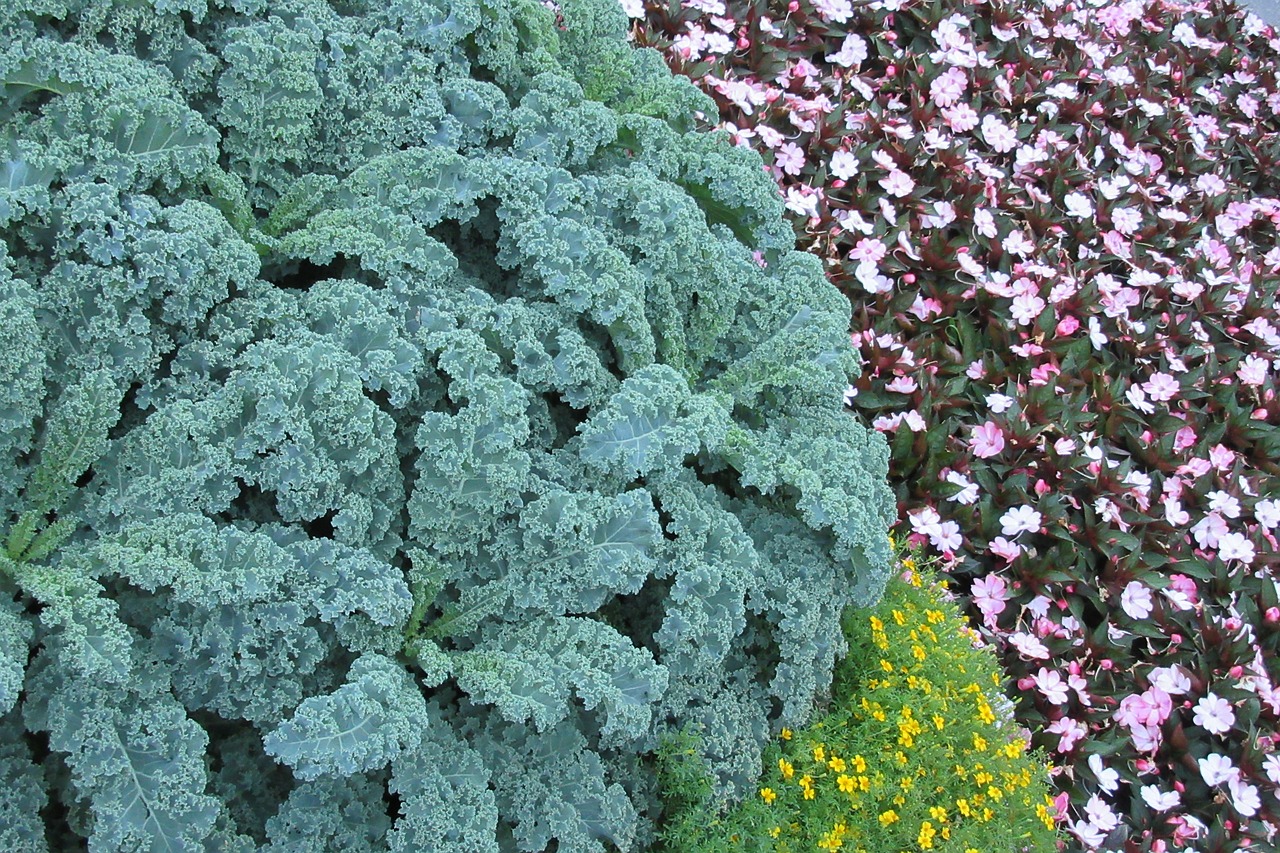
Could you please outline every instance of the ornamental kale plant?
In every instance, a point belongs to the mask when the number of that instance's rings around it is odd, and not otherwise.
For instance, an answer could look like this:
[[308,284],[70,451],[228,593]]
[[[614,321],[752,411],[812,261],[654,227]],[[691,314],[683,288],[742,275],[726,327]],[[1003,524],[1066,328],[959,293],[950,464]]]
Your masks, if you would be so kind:
[[645,848],[660,812],[654,756],[669,734],[697,726],[717,799],[752,794],[770,734],[806,721],[844,651],[841,611],[878,600],[890,571],[888,445],[843,408],[842,393],[859,368],[848,342],[850,304],[795,245],[761,158],[693,127],[714,105],[651,52],[626,45],[624,13],[610,0],[573,0],[556,12],[521,0],[282,0],[17,0],[0,8],[0,220],[0,498],[6,531],[0,574],[0,840],[16,850],[232,850],[604,851]]
[[1058,803],[1075,850],[1276,849],[1280,791],[1280,395],[1280,248],[1280,38],[1258,18],[1209,0],[1016,0],[957,2],[823,0],[628,2],[637,43],[663,48],[670,64],[718,100],[718,123],[737,143],[763,152],[804,245],[855,304],[853,339],[866,365],[848,400],[889,437],[903,535],[942,558],[974,624],[999,648],[1016,686],[1017,716],[1060,766]]

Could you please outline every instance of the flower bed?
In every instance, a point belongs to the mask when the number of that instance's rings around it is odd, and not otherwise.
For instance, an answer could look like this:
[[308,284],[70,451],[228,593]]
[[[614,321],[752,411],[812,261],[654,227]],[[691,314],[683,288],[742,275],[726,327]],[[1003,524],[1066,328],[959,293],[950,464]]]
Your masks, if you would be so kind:
[[998,647],[1016,686],[1017,716],[1059,765],[1059,818],[1085,849],[1235,849],[1273,844],[1277,824],[1280,588],[1275,581],[1280,520],[1280,311],[1277,307],[1280,135],[1276,33],[1216,3],[1063,2],[986,4],[820,0],[777,4],[687,0],[682,4],[627,2],[637,43],[662,48],[669,64],[715,97],[731,140],[763,151],[804,247],[824,258],[829,276],[854,302],[854,339],[867,365],[848,402],[890,438],[903,534],[940,556],[975,625]]

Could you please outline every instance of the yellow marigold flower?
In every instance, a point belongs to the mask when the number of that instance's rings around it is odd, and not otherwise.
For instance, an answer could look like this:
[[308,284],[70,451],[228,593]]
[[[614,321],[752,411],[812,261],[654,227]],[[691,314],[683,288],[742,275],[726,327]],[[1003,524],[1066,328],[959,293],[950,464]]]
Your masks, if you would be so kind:
[[853,768],[855,772],[861,774],[866,772],[866,768],[867,766],[864,758],[860,754],[853,756]]
[[783,740],[790,740],[793,734],[791,729],[784,727],[780,733],[780,738]]
[[780,835],[781,831],[781,826],[774,826],[769,832],[769,836],[776,839]]
[[966,817],[970,817],[972,814],[970,804],[966,798],[956,799],[956,805],[961,814]]
[[778,761],[779,770],[785,780],[791,779],[794,773],[793,765],[785,759],[781,758]]
[[899,820],[897,813],[893,810],[888,810],[881,813],[878,817],[879,822],[884,826],[888,826]]
[[891,663],[887,660],[882,658],[880,661],[880,665],[883,670],[887,672],[893,672],[893,667]]
[[991,786],[987,790],[988,796],[997,801],[1001,800],[1003,796],[1003,792],[999,787]]
[[821,764],[825,759],[825,750],[823,744],[819,744],[813,748],[812,751],[814,761]]
[[812,790],[812,777],[808,774],[806,774],[800,778],[798,782],[801,788],[808,792]]
[[837,779],[837,785],[840,791],[846,793],[850,793],[854,791],[856,787],[856,783],[853,778],[842,773]]
[[816,794],[815,790],[811,787],[804,789],[803,794],[803,798],[806,800],[811,800],[815,798]]
[[923,849],[931,849],[933,846],[933,839],[936,834],[936,831],[930,821],[923,821],[917,840],[918,845]]
[[940,610],[934,609],[926,610],[926,616],[930,624],[937,624],[945,620],[945,614]]
[[862,792],[868,792],[870,788],[870,781],[868,777],[863,775],[857,777],[859,788]]
[[897,625],[902,626],[906,624],[906,618],[900,610],[895,609],[890,612]]
[[843,759],[833,755],[828,762],[828,766],[833,772],[842,773],[846,768],[846,763]]
[[766,804],[772,804],[775,800],[777,795],[771,788],[765,787],[760,790],[760,795]]
[[941,715],[935,714],[933,717],[933,721],[935,726],[937,730],[942,731],[945,727],[945,719]]
[[946,809],[942,807],[935,806],[929,808],[930,815],[932,818],[940,823],[946,823],[948,820]]
[[988,742],[979,734],[975,732],[973,735],[973,739],[974,749],[980,752],[987,750]]
[[924,661],[926,658],[926,653],[923,647],[919,645],[912,645],[912,655],[919,661]]
[[869,620],[873,631],[883,631],[884,627],[884,623],[877,617],[873,615]]

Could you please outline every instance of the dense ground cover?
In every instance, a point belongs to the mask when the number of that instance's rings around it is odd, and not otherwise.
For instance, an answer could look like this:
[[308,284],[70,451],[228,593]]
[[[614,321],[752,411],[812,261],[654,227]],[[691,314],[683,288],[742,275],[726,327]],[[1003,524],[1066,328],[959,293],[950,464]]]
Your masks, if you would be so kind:
[[1280,137],[1279,38],[1259,20],[1218,2],[925,3],[918,0],[750,2],[624,0],[637,43],[662,49],[669,63],[715,97],[722,114],[705,118],[765,155],[804,247],[824,258],[828,275],[854,301],[854,336],[867,366],[848,402],[890,437],[902,532],[941,557],[974,622],[998,648],[1017,689],[1015,715],[1058,764],[1059,816],[1077,846],[1090,850],[1273,849],[1279,816],[1280,588],[1275,579],[1280,521],[1280,310],[1277,305]]

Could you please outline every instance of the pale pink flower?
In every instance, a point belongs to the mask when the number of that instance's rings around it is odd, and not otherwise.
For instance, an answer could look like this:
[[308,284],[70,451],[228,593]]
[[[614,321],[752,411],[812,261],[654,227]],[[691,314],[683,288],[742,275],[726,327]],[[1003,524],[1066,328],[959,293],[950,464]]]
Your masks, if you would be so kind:
[[885,385],[885,390],[896,393],[909,394],[913,393],[918,387],[915,379],[910,376],[899,376]]
[[938,533],[930,537],[931,545],[941,552],[954,551],[960,548],[963,544],[963,540],[958,523],[954,521],[949,520],[941,523]]
[[853,13],[853,9],[850,0],[813,0],[813,6],[819,17],[825,21],[832,21],[843,24],[849,20]]
[[1250,354],[1243,358],[1237,368],[1236,375],[1243,384],[1256,387],[1264,385],[1267,381],[1269,366],[1268,361],[1254,354]]
[[775,154],[775,163],[784,173],[795,176],[801,173],[805,164],[805,156],[803,150],[793,142],[787,142],[779,147]]
[[848,254],[848,258],[866,262],[877,263],[884,258],[888,250],[882,241],[874,237],[867,237],[859,240],[853,249]]
[[1041,667],[1033,677],[1036,687],[1045,697],[1047,701],[1054,705],[1064,705],[1068,699],[1068,691],[1065,682],[1057,671]]
[[981,134],[986,142],[998,153],[1006,153],[1017,147],[1019,143],[1015,131],[991,113],[982,118]]
[[959,487],[961,491],[947,499],[965,505],[970,505],[976,502],[979,496],[978,486],[962,473],[950,470],[945,477],[945,481]]
[[1009,641],[1018,651],[1021,655],[1031,658],[1047,660],[1052,656],[1048,649],[1038,638],[1023,632],[1015,632],[1008,637]]
[[1002,533],[1006,536],[1016,536],[1024,532],[1037,532],[1042,524],[1042,514],[1029,505],[1021,505],[1006,511],[1000,519]]
[[1106,802],[1098,794],[1093,794],[1087,802],[1084,808],[1085,813],[1091,823],[1104,833],[1109,833],[1119,825],[1119,818]]
[[1005,446],[1005,439],[999,426],[992,421],[987,421],[971,429],[970,448],[974,455],[980,458],[989,458],[1000,454]]
[[996,537],[989,543],[988,550],[992,555],[1000,557],[1010,563],[1014,561],[1022,551],[1022,546],[1003,537]]
[[1132,694],[1123,698],[1113,716],[1117,723],[1132,729],[1143,726],[1160,726],[1168,717],[1172,711],[1172,701],[1170,696],[1155,686],[1149,688],[1141,694]]
[[933,536],[941,533],[941,516],[931,507],[925,506],[908,513],[908,520],[914,533],[926,536]]
[[1056,749],[1059,753],[1069,753],[1077,743],[1084,739],[1088,732],[1087,728],[1083,723],[1068,717],[1063,717],[1051,723],[1046,729],[1047,732],[1060,735],[1060,739]]
[[1210,513],[1203,518],[1190,529],[1192,534],[1201,548],[1218,548],[1220,539],[1228,533],[1228,527],[1226,521],[1216,513]]
[[1207,493],[1206,497],[1209,502],[1210,511],[1218,512],[1225,517],[1233,519],[1238,518],[1241,513],[1239,500],[1229,493],[1221,490],[1215,490]]
[[1175,666],[1153,668],[1148,676],[1150,683],[1171,695],[1181,695],[1191,691],[1191,683],[1189,678],[1181,668],[1175,665]]
[[963,97],[967,82],[967,78],[964,72],[959,68],[951,67],[946,72],[935,77],[930,85],[930,98],[937,106],[944,108],[953,106]]
[[901,198],[909,195],[915,187],[915,182],[907,173],[898,169],[894,169],[885,177],[880,179],[878,183],[887,192],[896,197]]
[[1153,603],[1150,588],[1138,581],[1131,581],[1126,586],[1121,597],[1122,608],[1133,620],[1142,620],[1149,616],[1153,608]]
[[1012,597],[1005,581],[997,575],[989,574],[975,580],[972,585],[970,593],[974,603],[983,613],[985,617],[994,618],[1004,611],[1006,607],[1006,602]]
[[979,124],[979,117],[976,111],[966,103],[959,103],[954,106],[943,109],[941,114],[948,127],[955,133],[967,133]]
[[1014,405],[1015,401],[1012,397],[998,393],[994,393],[986,396],[985,401],[987,405],[993,413],[998,414],[1005,412]]
[[1110,214],[1116,230],[1127,236],[1133,234],[1141,227],[1142,219],[1141,212],[1133,208],[1122,207],[1113,209]]
[[1143,386],[1144,390],[1151,399],[1162,402],[1173,399],[1181,390],[1178,381],[1168,373],[1158,372],[1151,376]]

